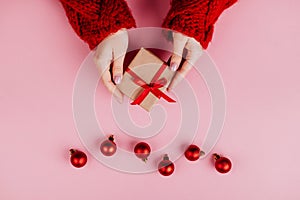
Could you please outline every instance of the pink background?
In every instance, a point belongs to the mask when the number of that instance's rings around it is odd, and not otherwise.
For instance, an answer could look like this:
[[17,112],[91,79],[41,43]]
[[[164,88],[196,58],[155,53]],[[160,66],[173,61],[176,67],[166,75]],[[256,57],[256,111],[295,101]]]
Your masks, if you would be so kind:
[[[90,50],[77,37],[67,22],[64,11],[58,1],[23,0],[0,0],[0,123],[0,150],[1,154],[0,173],[0,199],[7,200],[27,199],[33,200],[72,199],[76,200],[87,199],[91,200],[102,199],[213,199],[286,199],[293,200],[300,199],[300,193],[297,186],[300,182],[298,150],[300,109],[299,51],[300,41],[299,37],[300,31],[300,3],[296,0],[281,1],[277,0],[242,0],[219,19],[213,40],[208,51],[218,66],[224,81],[227,97],[227,115],[222,136],[214,150],[227,155],[232,159],[234,167],[231,173],[223,176],[215,171],[209,158],[190,164],[183,158],[176,161],[177,170],[172,177],[164,178],[155,173],[140,175],[125,174],[109,169],[90,157],[87,167],[77,170],[70,166],[68,150],[71,146],[85,150],[76,132],[72,114],[72,90],[76,72]],[[168,9],[168,0],[130,0],[129,4],[139,26],[159,26]]]

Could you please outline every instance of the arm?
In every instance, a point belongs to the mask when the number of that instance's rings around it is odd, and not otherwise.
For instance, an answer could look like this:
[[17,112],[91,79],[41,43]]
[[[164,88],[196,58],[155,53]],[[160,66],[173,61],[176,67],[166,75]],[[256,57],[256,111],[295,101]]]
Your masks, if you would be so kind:
[[236,0],[172,0],[171,4],[171,8],[167,15],[163,24],[163,28],[168,28],[182,33],[190,37],[195,38],[201,45],[205,50],[207,48],[209,43],[212,39],[214,29],[214,25],[219,17],[225,9],[229,8],[232,5],[238,1]]
[[[65,10],[67,16],[72,27],[78,36],[89,45],[91,50],[95,49],[94,61],[98,68],[104,85],[119,101],[122,101],[122,93],[117,89],[115,84],[119,84],[122,78],[124,57],[128,46],[128,37],[126,29],[128,29],[136,26],[135,21],[125,0],[60,0]],[[110,71],[110,63],[113,62],[112,70]]]
[[89,45],[90,49],[94,49],[102,40],[112,33],[114,33],[123,28],[127,28],[128,29],[136,26],[135,21],[127,4],[124,0],[60,0],[65,10],[67,16],[72,27],[78,36]]
[[[162,27],[178,31],[173,33],[173,43],[174,45],[173,54],[171,58],[171,69],[178,72],[177,73],[168,87],[169,90],[173,89],[188,73],[200,56],[202,52],[202,49],[206,49],[209,43],[212,39],[214,29],[214,25],[223,11],[235,3],[238,0],[171,0],[171,8],[166,17],[163,23]],[[178,68],[181,62],[184,49],[188,50],[185,59],[186,59],[181,68],[177,71]]]

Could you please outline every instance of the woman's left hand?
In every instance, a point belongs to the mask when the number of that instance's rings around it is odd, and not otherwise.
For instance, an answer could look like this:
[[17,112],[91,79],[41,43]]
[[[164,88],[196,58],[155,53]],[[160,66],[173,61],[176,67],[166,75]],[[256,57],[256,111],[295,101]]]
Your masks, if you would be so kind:
[[[198,41],[191,37],[189,37],[177,32],[173,32],[173,54],[171,58],[170,66],[171,70],[176,71],[177,71],[177,72],[168,87],[168,91],[172,90],[188,73],[201,55],[202,55],[203,50],[201,45]],[[186,59],[181,68],[178,70],[178,66],[179,68],[184,50],[185,49],[187,50],[187,54],[185,58]]]

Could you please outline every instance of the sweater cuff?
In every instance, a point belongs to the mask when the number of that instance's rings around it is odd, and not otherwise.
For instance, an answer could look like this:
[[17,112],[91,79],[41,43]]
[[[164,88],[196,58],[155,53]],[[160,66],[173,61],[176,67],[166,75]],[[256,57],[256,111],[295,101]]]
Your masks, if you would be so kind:
[[165,28],[171,29],[182,33],[188,36],[196,39],[202,46],[205,50],[207,48],[209,43],[212,39],[214,29],[214,25],[219,17],[223,11],[233,5],[238,0],[171,0],[171,8],[166,17],[164,21],[162,26]]
[[70,24],[78,36],[89,45],[89,47],[92,51],[99,43],[109,35],[116,32],[122,28],[128,28],[136,27],[136,24],[131,12],[125,0],[60,0],[64,8]]

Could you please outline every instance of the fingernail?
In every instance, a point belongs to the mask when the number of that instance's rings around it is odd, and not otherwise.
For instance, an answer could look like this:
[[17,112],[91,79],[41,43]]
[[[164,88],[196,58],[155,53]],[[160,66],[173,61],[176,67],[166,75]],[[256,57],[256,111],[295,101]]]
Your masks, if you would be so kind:
[[115,76],[114,79],[115,84],[120,84],[121,82],[121,76]]
[[177,69],[177,64],[173,62],[172,64],[171,62],[170,68],[172,71],[176,71]]

